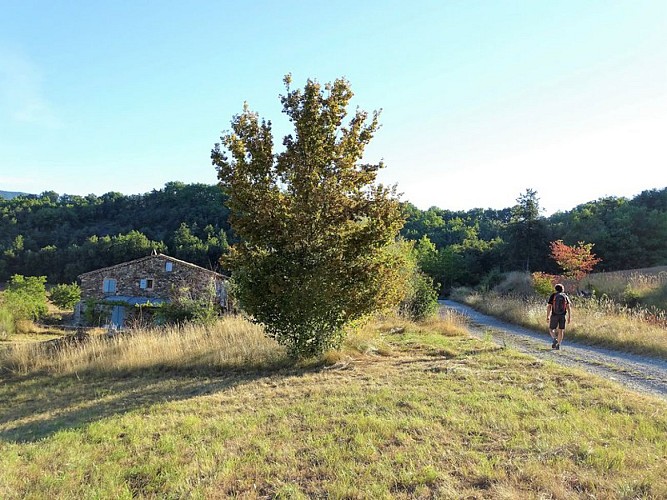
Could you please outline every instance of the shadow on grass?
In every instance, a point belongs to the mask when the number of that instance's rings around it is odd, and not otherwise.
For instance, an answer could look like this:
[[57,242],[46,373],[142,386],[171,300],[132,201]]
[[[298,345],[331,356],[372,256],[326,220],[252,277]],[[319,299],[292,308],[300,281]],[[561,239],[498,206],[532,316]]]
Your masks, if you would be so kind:
[[139,370],[109,375],[79,373],[75,375],[34,375],[27,377],[0,378],[0,441],[22,443],[39,441],[63,430],[74,429],[110,417],[122,415],[142,408],[147,410],[153,405],[173,401],[185,400],[204,395],[217,393],[261,379],[278,376],[284,378],[298,376],[321,369],[321,364],[312,364],[302,367],[286,367],[283,363],[279,366],[250,370],[216,370],[180,371],[172,369],[144,371]]

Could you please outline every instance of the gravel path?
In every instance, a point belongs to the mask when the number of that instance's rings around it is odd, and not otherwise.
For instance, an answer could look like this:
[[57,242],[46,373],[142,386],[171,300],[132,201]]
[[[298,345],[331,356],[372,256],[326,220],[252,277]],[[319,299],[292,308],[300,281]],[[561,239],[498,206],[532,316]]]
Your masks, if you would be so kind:
[[639,392],[647,393],[667,399],[667,362],[660,359],[629,354],[567,341],[567,329],[561,350],[555,351],[551,349],[551,339],[545,326],[545,331],[541,333],[508,323],[480,313],[469,307],[453,301],[439,301],[442,306],[459,312],[469,319],[472,333],[480,337],[490,335],[494,342],[514,348],[520,351],[546,360],[550,360],[567,366],[581,368],[598,375],[608,380],[613,380]]

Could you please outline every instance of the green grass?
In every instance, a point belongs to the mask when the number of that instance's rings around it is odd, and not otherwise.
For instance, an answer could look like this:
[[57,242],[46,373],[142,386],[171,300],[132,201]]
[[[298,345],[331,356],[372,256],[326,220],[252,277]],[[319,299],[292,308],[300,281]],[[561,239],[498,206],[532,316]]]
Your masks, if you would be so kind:
[[[0,498],[359,498],[664,498],[667,494],[664,464],[667,457],[667,405],[663,400],[634,394],[590,375],[566,369],[464,335],[452,317],[443,324],[416,325],[386,320],[356,332],[342,352],[329,354],[327,363],[313,362],[292,366],[279,362],[283,352],[275,345],[260,352],[252,363],[239,356],[240,347],[228,340],[217,342],[237,354],[207,356],[202,350],[180,364],[153,356],[142,364],[122,359],[135,357],[120,346],[106,354],[118,359],[72,367],[72,363],[35,362],[9,372],[6,364],[0,391]],[[202,344],[215,345],[210,337],[225,337],[225,329],[199,330]],[[236,337],[242,345],[251,340],[251,327]],[[71,359],[83,361],[74,348]],[[139,341],[129,337],[118,343]]]

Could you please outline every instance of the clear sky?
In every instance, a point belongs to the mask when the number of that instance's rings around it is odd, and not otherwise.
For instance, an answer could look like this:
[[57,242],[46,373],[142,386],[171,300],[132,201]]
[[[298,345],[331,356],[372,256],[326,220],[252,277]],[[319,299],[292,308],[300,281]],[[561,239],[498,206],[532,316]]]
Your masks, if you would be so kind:
[[397,185],[403,199],[423,209],[433,206],[454,210],[511,207],[526,189],[536,190],[546,215],[606,196],[632,197],[644,190],[667,187],[667,0],[598,1],[520,0],[303,1],[92,1],[0,0],[0,190],[39,193],[50,189],[62,194],[145,193],[170,181],[216,183],[216,173],[210,161],[210,150],[246,100],[252,109],[273,123],[279,137],[289,130],[277,96],[284,92],[282,76],[292,72],[294,86],[302,86],[309,77],[324,83],[342,76],[349,80],[355,93],[354,105],[367,110],[382,109],[382,127],[367,150],[366,161],[385,161],[380,181]]

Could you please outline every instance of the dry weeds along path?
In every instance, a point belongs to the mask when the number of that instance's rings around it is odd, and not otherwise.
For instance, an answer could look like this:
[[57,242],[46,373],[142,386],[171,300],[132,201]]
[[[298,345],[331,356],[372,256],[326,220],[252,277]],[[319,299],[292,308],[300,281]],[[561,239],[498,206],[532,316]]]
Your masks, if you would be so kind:
[[608,380],[613,380],[639,392],[649,393],[667,399],[667,362],[656,358],[635,355],[568,341],[566,332],[562,349],[557,351],[551,350],[551,339],[546,329],[541,333],[508,323],[476,311],[469,307],[453,301],[439,301],[442,306],[453,310],[468,318],[473,335],[480,337],[490,336],[495,343],[508,346],[528,354],[568,366],[583,369],[596,374]]

